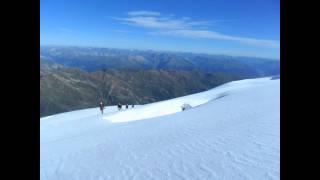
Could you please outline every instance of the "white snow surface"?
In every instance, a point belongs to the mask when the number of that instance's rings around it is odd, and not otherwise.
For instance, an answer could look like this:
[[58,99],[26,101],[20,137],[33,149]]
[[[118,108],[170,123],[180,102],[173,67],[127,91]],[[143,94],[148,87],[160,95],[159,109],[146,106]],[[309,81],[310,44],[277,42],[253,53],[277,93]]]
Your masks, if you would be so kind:
[[[123,180],[127,179],[144,180],[157,179],[162,180],[197,179],[201,180],[210,179],[227,179],[233,180],[244,179],[248,180],[267,179],[279,179],[280,173],[280,80],[269,80],[272,78],[258,78],[231,82],[208,91],[173,99],[135,107],[120,111],[114,106],[106,107],[104,115],[100,113],[99,108],[94,108],[69,112],[46,117],[40,119],[40,176],[42,180],[91,180],[114,179]],[[184,102],[194,107],[185,111],[181,111],[181,106]]]

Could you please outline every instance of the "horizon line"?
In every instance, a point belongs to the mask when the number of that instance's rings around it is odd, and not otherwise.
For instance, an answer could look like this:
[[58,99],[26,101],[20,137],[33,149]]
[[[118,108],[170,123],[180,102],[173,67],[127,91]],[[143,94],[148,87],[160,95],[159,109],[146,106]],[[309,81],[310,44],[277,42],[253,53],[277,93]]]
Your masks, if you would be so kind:
[[280,61],[280,58],[275,58],[258,56],[242,55],[235,55],[219,53],[214,53],[196,52],[187,51],[169,50],[159,50],[155,49],[137,48],[131,48],[113,47],[103,46],[95,45],[97,46],[83,45],[66,45],[48,44],[40,44],[40,47],[48,46],[49,47],[69,47],[88,48],[97,48],[112,49],[127,50],[146,51],[164,52],[169,53],[186,53],[203,55],[216,56],[228,56],[238,58],[256,58],[273,60]]

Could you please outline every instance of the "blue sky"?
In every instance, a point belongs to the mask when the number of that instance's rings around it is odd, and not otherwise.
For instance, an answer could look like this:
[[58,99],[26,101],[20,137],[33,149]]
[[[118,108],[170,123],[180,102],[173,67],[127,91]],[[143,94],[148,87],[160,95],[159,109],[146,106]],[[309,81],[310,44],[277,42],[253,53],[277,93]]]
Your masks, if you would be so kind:
[[106,47],[163,50],[206,53],[213,54],[224,54],[238,56],[249,56],[275,58],[280,59],[280,0],[160,0],[156,1],[151,0],[40,0],[40,45],[62,45]]

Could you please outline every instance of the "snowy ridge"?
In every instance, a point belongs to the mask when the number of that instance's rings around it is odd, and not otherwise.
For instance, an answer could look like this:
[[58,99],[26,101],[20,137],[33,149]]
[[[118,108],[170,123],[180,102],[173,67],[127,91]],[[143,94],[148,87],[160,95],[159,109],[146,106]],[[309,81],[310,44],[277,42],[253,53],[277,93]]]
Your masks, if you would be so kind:
[[[108,120],[111,122],[126,122],[136,120],[140,120],[162,116],[171,114],[181,112],[181,106],[185,103],[189,104],[194,107],[204,104],[208,102],[228,95],[229,91],[238,90],[245,87],[252,85],[252,80],[247,80],[242,82],[236,86],[231,86],[238,82],[229,83],[224,85],[208,91],[195,94],[177,98],[160,102],[149,104],[148,106],[144,106],[137,109],[125,111],[123,112],[114,114],[109,116],[105,116],[104,119]],[[257,85],[259,81],[255,80],[253,82]],[[263,81],[265,79],[260,79]],[[268,80],[271,78],[267,78]]]
[[[49,179],[81,179],[85,180],[108,179],[242,179],[279,179],[280,147],[280,80],[269,80],[272,78],[261,78],[231,82],[208,91],[165,101],[144,105],[119,112],[115,106],[106,108],[106,113],[102,116],[97,108],[75,111],[42,118],[40,122],[40,175],[42,180]],[[181,106],[185,102],[194,107],[186,111],[181,112]]]

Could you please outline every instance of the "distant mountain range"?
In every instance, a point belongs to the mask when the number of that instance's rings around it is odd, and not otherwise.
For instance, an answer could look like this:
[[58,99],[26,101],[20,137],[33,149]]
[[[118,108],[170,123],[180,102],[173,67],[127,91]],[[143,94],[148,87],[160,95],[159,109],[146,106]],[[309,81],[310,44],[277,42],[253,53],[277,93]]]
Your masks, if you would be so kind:
[[265,76],[278,75],[280,70],[279,61],[267,59],[224,56],[217,56],[200,54],[163,52],[128,50],[100,48],[56,47],[41,47],[40,64],[40,117],[67,111],[98,106],[98,100],[103,99],[107,105],[113,105],[118,103],[141,104],[159,101],[207,90],[214,87],[230,81]]
[[188,71],[192,70],[196,70],[208,73],[217,72],[222,72],[239,73],[248,75],[261,76],[279,74],[280,70],[280,65],[279,61],[271,59],[247,57],[238,57],[219,55],[212,55],[188,53],[147,51],[119,49],[99,48],[69,47],[55,47],[45,46],[40,48],[41,57],[52,60],[52,61],[68,67],[73,67],[82,69],[90,72],[105,69],[141,69],[184,70]]

